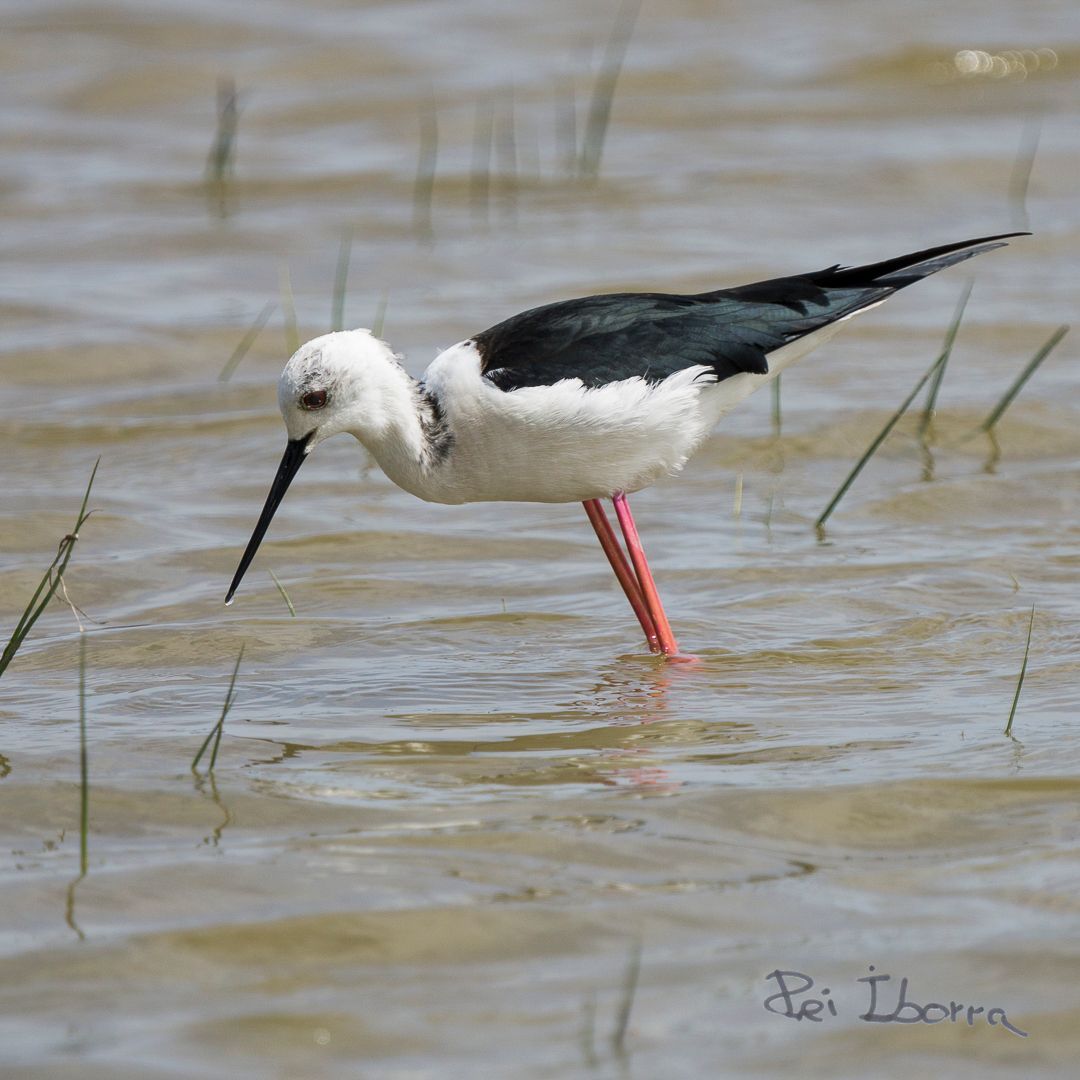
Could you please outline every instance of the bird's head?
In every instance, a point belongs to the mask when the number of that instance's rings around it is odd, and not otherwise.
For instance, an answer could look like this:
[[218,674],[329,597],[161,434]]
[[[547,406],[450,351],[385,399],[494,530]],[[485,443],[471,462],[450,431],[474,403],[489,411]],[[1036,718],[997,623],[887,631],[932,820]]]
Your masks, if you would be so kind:
[[327,334],[307,342],[288,361],[278,381],[278,402],[290,443],[303,443],[306,454],[327,438],[346,431],[360,434],[378,426],[386,413],[385,392],[388,383],[400,380],[401,362],[387,344],[364,328]]
[[362,438],[367,435],[377,436],[388,416],[388,389],[405,377],[398,358],[388,346],[365,328],[327,334],[307,342],[289,359],[278,382],[278,403],[287,431],[286,449],[261,514],[227,594],[226,603],[230,603],[288,487],[309,453],[321,442],[334,435],[348,431]]

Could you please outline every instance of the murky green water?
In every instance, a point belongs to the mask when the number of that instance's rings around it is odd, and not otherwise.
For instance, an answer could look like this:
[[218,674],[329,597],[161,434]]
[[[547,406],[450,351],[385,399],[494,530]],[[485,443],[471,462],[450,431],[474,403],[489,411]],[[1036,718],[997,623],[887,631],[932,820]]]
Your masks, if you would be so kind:
[[[0,500],[0,623],[12,626],[74,516],[94,459],[103,461],[67,585],[86,617],[90,793],[89,872],[79,882],[78,626],[65,604],[52,607],[0,683],[0,1059],[18,1077],[402,1077],[1070,1075],[1079,1048],[1080,823],[1077,350],[1067,337],[1001,422],[1000,453],[971,433],[1052,328],[1076,318],[1080,15],[1066,4],[646,4],[633,34],[596,186],[566,176],[567,103],[576,97],[580,136],[593,69],[615,13],[611,4],[196,4],[88,5],[42,1],[7,4],[0,36],[0,211],[6,255],[0,298],[4,499]],[[427,506],[394,489],[346,439],[323,446],[293,487],[234,607],[220,602],[281,454],[274,384],[286,351],[279,294],[286,267],[305,336],[328,328],[340,238],[353,234],[346,323],[369,325],[386,297],[385,332],[418,372],[438,349],[524,307],[584,292],[625,288],[693,290],[896,253],[1024,224],[1008,193],[1017,150],[1042,124],[1026,207],[1036,235],[903,293],[784,376],[779,437],[764,393],[734,414],[681,476],[638,496],[634,507],[679,639],[702,663],[670,666],[647,656],[579,506]],[[976,285],[944,385],[929,455],[906,420],[855,484],[819,541],[812,524],[847,471],[935,354],[969,272]],[[869,966],[891,975],[878,1011],[891,1013],[902,975],[911,1000],[1002,1008],[1026,1040],[976,1014],[934,1024],[867,1023]],[[222,192],[203,184],[219,76],[235,79],[241,105],[234,172]],[[809,974],[837,1010],[799,1023],[764,1009],[778,969]],[[438,108],[437,164],[430,213],[413,205],[420,115],[430,87]],[[247,649],[213,780],[191,776],[190,760],[217,718],[239,647]],[[228,384],[215,379],[266,302],[279,306]],[[637,943],[641,972],[621,1053],[611,1043]],[[474,175],[475,133],[491,112],[495,137],[488,183]],[[1035,604],[1030,664],[1011,739],[1002,737]],[[296,606],[291,618],[267,570],[274,569]]]

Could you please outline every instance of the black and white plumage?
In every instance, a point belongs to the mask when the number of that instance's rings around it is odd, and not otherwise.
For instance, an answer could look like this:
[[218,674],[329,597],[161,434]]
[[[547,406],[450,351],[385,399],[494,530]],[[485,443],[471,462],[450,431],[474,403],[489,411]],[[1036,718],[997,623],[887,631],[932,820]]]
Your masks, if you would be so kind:
[[[672,652],[658,629],[666,623],[647,570],[633,558],[636,535],[625,496],[680,468],[727,411],[785,368],[834,334],[844,321],[883,302],[896,291],[949,266],[1001,246],[1013,233],[946,245],[858,268],[835,267],[701,294],[617,293],[557,302],[516,315],[440,353],[419,382],[408,375],[389,346],[364,329],[330,334],[309,341],[289,360],[278,384],[279,404],[288,432],[286,454],[226,599],[232,597],[289,483],[310,451],[327,437],[347,431],[363,443],[393,482],[426,501],[449,503],[480,501],[583,502],[655,651]],[[634,564],[633,574],[605,534],[598,499],[613,497]]]
[[516,315],[475,336],[485,377],[504,390],[550,384],[563,378],[579,378],[587,388],[635,376],[657,382],[692,364],[706,365],[717,382],[740,373],[769,374],[768,355],[785,345],[878,304],[898,290],[937,271],[1001,245],[1002,236],[947,245],[876,264],[852,268],[835,265],[818,272],[763,281],[739,287],[695,294],[633,293],[606,294],[553,303]]

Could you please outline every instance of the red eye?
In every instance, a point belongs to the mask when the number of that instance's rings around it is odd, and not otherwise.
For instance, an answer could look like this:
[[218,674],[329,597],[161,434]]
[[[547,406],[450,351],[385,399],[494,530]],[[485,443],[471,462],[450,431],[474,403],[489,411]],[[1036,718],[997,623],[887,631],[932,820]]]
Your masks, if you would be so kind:
[[311,411],[322,409],[326,404],[328,395],[326,390],[313,390],[307,392],[300,397],[300,404],[303,409]]

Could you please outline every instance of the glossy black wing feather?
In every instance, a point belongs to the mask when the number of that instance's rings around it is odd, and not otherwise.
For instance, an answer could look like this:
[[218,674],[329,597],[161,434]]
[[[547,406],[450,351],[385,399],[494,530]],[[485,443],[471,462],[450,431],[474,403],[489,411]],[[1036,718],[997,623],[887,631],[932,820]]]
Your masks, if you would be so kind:
[[739,287],[700,294],[624,293],[600,295],[553,303],[514,316],[472,338],[480,352],[483,376],[505,392],[575,378],[588,388],[636,376],[655,383],[689,367],[704,366],[717,382],[742,372],[765,374],[768,370],[767,353],[890,296],[899,289],[945,267],[1001,245],[996,242],[1015,233],[929,249],[880,263],[850,269],[836,265],[814,273],[761,281]]

